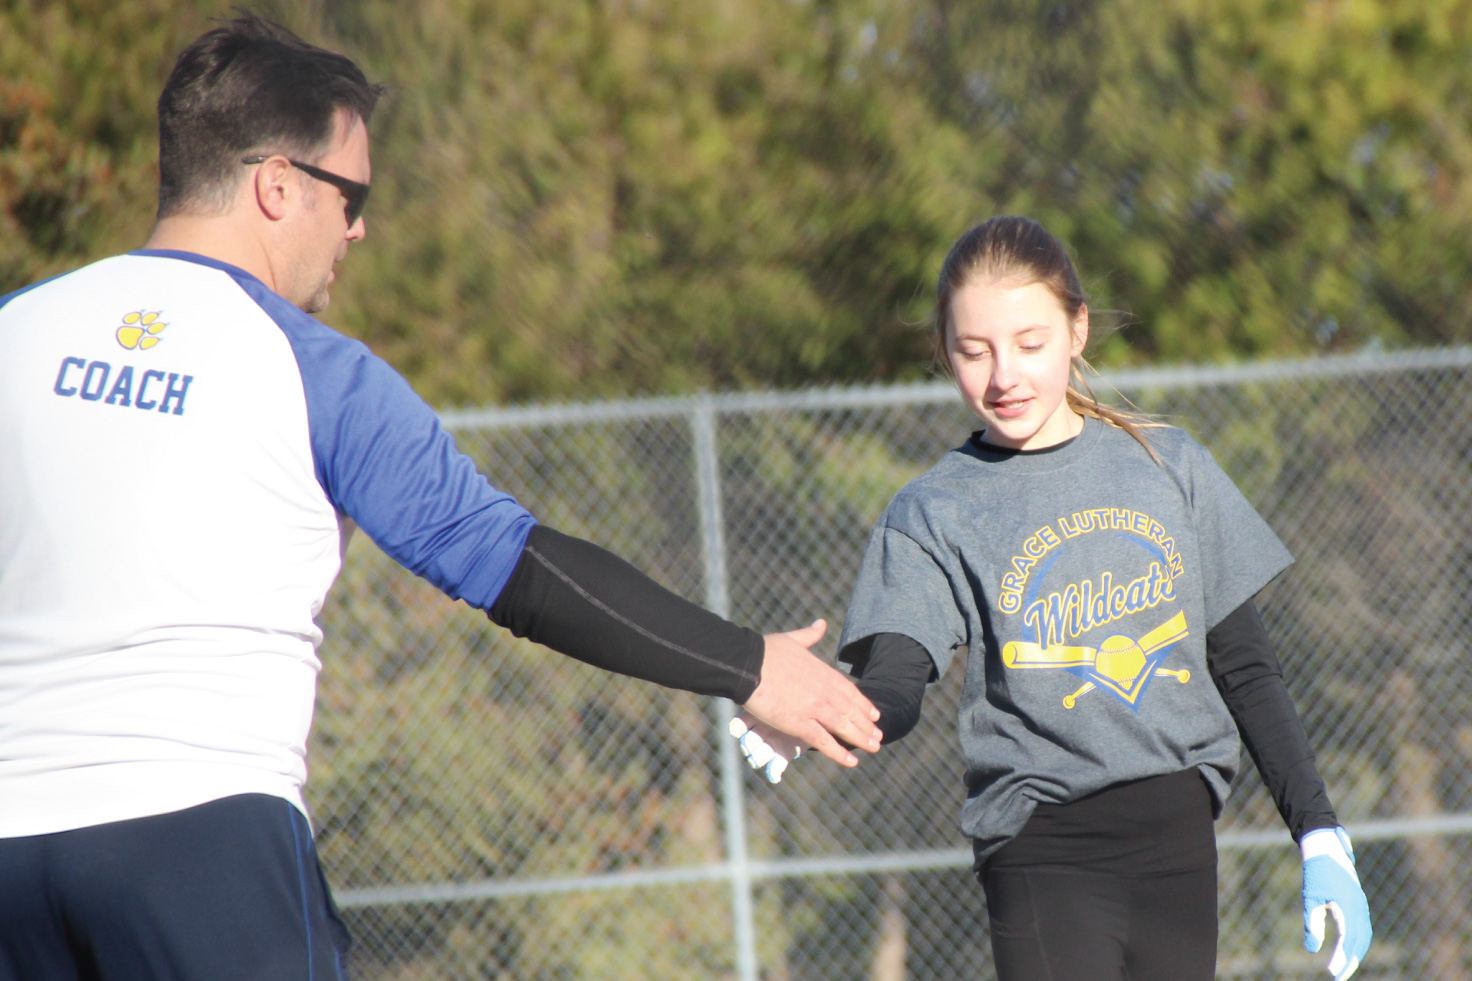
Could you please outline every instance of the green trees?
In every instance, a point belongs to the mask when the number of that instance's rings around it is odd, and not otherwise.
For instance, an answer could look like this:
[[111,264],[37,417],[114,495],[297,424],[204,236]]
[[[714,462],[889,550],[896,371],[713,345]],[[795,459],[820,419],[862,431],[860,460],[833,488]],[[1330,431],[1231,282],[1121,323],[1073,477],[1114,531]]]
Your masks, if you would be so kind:
[[1133,358],[1199,361],[1360,345],[1374,338],[1390,343],[1440,343],[1468,336],[1464,316],[1468,200],[1461,176],[1468,164],[1465,120],[1458,114],[1469,93],[1462,73],[1444,69],[1468,54],[1467,4],[1117,2],[1087,4],[934,4],[922,74],[943,116],[1007,148],[1002,168],[978,176],[1000,209],[1031,212],[1071,242],[1105,305],[1127,307],[1138,321],[1127,335]]
[[[328,320],[371,342],[437,404],[920,377],[927,357],[923,321],[940,255],[966,225],[995,212],[1030,212],[1069,240],[1096,292],[1095,308],[1127,308],[1134,325],[1104,348],[1103,361],[1213,360],[1385,343],[1435,343],[1467,337],[1468,124],[1469,4],[1189,0],[1035,3],[1016,0],[868,0],[852,3],[745,0],[657,3],[434,0],[414,5],[367,2],[262,6],[310,38],[348,51],[396,88],[375,123],[375,193],[367,240],[346,264]],[[174,52],[221,12],[196,0],[11,2],[0,11],[0,290],[139,242],[152,213],[154,98]]]
[[[1134,323],[1103,346],[1103,363],[1246,358],[1360,347],[1469,340],[1472,0],[1059,0],[452,0],[272,2],[257,5],[311,39],[347,51],[395,89],[374,122],[374,191],[366,242],[352,249],[325,320],[369,341],[437,405],[917,378],[926,370],[926,309],[942,253],[966,226],[995,212],[1029,212],[1071,243],[1100,309],[1125,308]],[[311,783],[324,850],[340,887],[708,862],[722,854],[700,706],[559,664],[548,686],[540,650],[508,641],[409,582],[378,586],[381,557],[360,542],[324,617],[330,629]],[[1401,810],[1430,813],[1460,756],[1428,747],[1426,703],[1462,706],[1460,634],[1415,636],[1415,657],[1382,670],[1383,653],[1403,646],[1401,611],[1450,605],[1441,578],[1470,547],[1440,489],[1464,479],[1465,445],[1409,456],[1368,419],[1361,390],[1285,410],[1283,392],[1263,389],[1214,413],[1214,438],[1253,499],[1285,499],[1305,461],[1342,460],[1329,478],[1368,509],[1292,517],[1303,582],[1329,584],[1328,593],[1280,600],[1306,658],[1343,659],[1355,670],[1306,701],[1330,723],[1374,709],[1375,729],[1397,732],[1393,761],[1374,759],[1348,724],[1322,749],[1336,789],[1392,772]],[[0,293],[143,241],[154,209],[154,100],[176,52],[227,8],[194,0],[0,0]],[[727,513],[771,532],[731,561],[738,616],[758,616],[790,597],[804,613],[839,611],[848,581],[794,570],[845,527],[863,527],[898,483],[949,439],[948,420],[888,437],[819,433],[806,423],[752,424],[734,434]],[[670,940],[670,921],[615,897],[427,914],[406,907],[367,911],[383,929],[380,976],[434,976],[440,949],[495,977],[472,934],[481,920],[504,915],[503,949],[529,945],[521,976],[609,976],[595,958],[621,954],[666,977],[668,948],[714,975],[726,969],[724,891],[699,884],[673,888],[695,924]],[[597,434],[556,456],[547,445],[466,448],[550,524],[605,543],[700,599],[697,521],[632,476],[611,493],[583,495],[619,462],[657,455],[687,436],[662,432],[634,441]],[[877,760],[878,779],[900,790],[854,820],[882,820],[884,841],[950,842],[953,801],[935,809],[922,788],[949,787],[950,741]],[[1404,863],[1425,904],[1461,908],[1443,855],[1419,842]],[[775,852],[815,827],[770,795],[752,818]],[[1395,593],[1388,541],[1431,540],[1423,579]],[[606,747],[652,714],[680,736],[622,756]],[[551,765],[578,777],[556,800],[527,772]],[[846,883],[812,893],[834,910],[858,901]],[[1454,959],[1464,940],[1451,926],[1433,938],[1438,957]],[[769,886],[757,912],[769,925],[784,913]],[[1398,534],[1359,541],[1365,513]],[[513,454],[541,481],[510,487]],[[575,943],[588,923],[607,934],[599,944]],[[1357,548],[1336,557],[1316,543],[1347,540]]]
[[119,3],[87,0],[65,3],[45,3],[11,0],[0,5],[0,294],[102,256],[140,245],[150,226],[156,201],[157,149],[155,102],[176,52],[206,25],[201,5],[173,0]]
[[851,33],[839,16],[799,4],[541,4],[480,1],[467,4],[426,3],[406,24],[397,5],[365,4],[333,12],[335,30],[362,41],[368,63],[405,81],[379,129],[377,160],[390,181],[386,203],[370,221],[372,245],[350,271],[339,317],[408,367],[434,397],[457,402],[803,383],[834,378],[915,374],[920,348],[900,320],[920,316],[928,268],[949,232],[948,172],[931,155],[916,152],[934,127],[917,92],[875,80],[847,80],[842,52]]

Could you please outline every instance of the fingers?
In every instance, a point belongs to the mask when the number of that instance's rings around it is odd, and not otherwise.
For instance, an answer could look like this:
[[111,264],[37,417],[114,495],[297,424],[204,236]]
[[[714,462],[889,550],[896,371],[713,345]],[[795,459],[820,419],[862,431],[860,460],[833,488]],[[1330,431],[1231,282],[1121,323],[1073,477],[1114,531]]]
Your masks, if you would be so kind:
[[[846,767],[856,767],[859,761],[857,757],[834,738],[826,727],[818,726],[813,729],[812,735],[803,737],[812,748],[834,762]],[[874,746],[877,752],[877,739]]]
[[1311,953],[1318,952],[1322,946],[1327,908],[1324,904],[1306,912],[1305,923],[1304,945],[1306,950]]
[[[856,745],[864,745],[869,741],[865,733],[869,727],[864,727],[858,722],[852,723],[861,727],[852,732],[835,732],[834,725],[844,717],[876,723],[880,716],[879,711],[846,675],[819,660],[819,670],[826,674],[830,674],[840,683],[835,692],[837,700],[833,717],[819,719],[828,729],[846,741]],[[827,622],[819,617],[808,627],[788,632],[784,635],[809,649],[818,643],[826,633]],[[876,741],[883,735],[875,728],[873,737]]]
[[849,678],[818,658],[807,648],[826,632],[826,624],[820,620],[801,630],[767,635],[761,679],[745,706],[749,713],[779,731],[796,738],[843,766],[857,765],[857,759],[838,740],[869,752],[878,752],[882,734],[875,724],[879,713]]
[[1331,902],[1318,906],[1308,912],[1305,922],[1305,948],[1312,953],[1319,951],[1323,942],[1327,916],[1333,914],[1337,930],[1337,939],[1327,969],[1336,981],[1346,981],[1355,974],[1360,964],[1360,957],[1348,955],[1345,948],[1348,932],[1346,917],[1338,903]]
[[785,762],[773,748],[754,732],[748,731],[739,740],[739,745],[749,764],[753,769],[766,771],[766,775],[770,782],[777,782],[780,778],[780,769],[769,769],[769,765],[780,760],[785,768]]
[[[852,692],[846,714],[856,719],[861,719],[871,723],[878,722],[881,712],[855,685]],[[876,740],[882,739],[882,732],[875,727],[871,726]]]
[[821,640],[826,633],[827,625],[825,619],[819,618],[807,627],[788,632],[788,635],[803,646],[810,648]]
[[[846,767],[858,766],[859,759],[840,743],[822,725],[810,724],[801,735],[786,733],[765,723],[759,723],[752,720],[754,728],[760,725],[764,739],[769,744],[781,740],[791,745],[790,758],[795,759],[802,755],[805,747],[818,752],[837,763]],[[733,735],[735,723],[741,720],[733,720]]]
[[828,733],[851,746],[873,754],[880,751],[883,734],[874,723],[877,719],[849,710],[835,710],[831,712],[819,714],[818,719]]
[[1336,981],[1342,981],[1345,969],[1348,965],[1348,959],[1345,952],[1346,924],[1343,912],[1337,903],[1330,902],[1327,906],[1328,911],[1333,915],[1337,930],[1337,940],[1336,945],[1328,965],[1328,971],[1335,976]]
[[815,719],[827,732],[851,746],[873,753],[879,752],[883,734],[875,724],[880,716],[879,711],[845,674],[830,668],[836,682],[827,689],[829,699],[814,706]]
[[[833,740],[840,740],[850,746],[871,753],[879,752],[884,732],[875,725],[879,717],[879,711],[846,677],[834,671],[843,684],[830,688],[828,701],[814,704],[813,711],[814,719]],[[812,739],[804,737],[809,744],[822,751],[820,744]]]
[[747,714],[743,714],[731,720],[729,728],[732,736],[738,739],[748,731],[752,731],[775,750],[779,754],[790,760],[800,757],[807,747],[805,743],[762,722]]
[[[729,727],[730,734],[737,739],[739,747],[749,766],[760,773],[772,784],[780,783],[782,775],[789,764],[789,759],[773,746],[755,729],[749,728],[745,720],[739,717],[731,720]],[[792,759],[797,758],[801,753],[800,747],[792,749]]]

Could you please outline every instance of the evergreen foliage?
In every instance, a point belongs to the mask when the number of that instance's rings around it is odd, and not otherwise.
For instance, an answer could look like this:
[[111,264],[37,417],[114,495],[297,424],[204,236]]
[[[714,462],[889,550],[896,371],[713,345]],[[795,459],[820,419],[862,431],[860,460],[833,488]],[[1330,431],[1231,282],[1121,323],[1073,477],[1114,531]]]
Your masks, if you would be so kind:
[[[374,124],[375,190],[367,242],[353,250],[326,318],[386,355],[431,402],[460,404],[917,378],[927,371],[925,320],[940,256],[964,227],[995,212],[1029,212],[1070,242],[1095,293],[1094,308],[1128,310],[1129,330],[1103,345],[1104,362],[1234,359],[1360,346],[1441,343],[1468,338],[1469,101],[1467,0],[1276,2],[1272,0],[1098,0],[1040,4],[1018,0],[716,0],[540,3],[533,0],[369,0],[301,5],[269,2],[258,6],[314,41],[345,50],[396,89]],[[151,221],[156,174],[153,102],[175,52],[225,10],[197,0],[12,0],[0,9],[0,292],[141,242]]]
[[[352,249],[324,320],[368,341],[436,405],[920,378],[928,368],[927,308],[942,256],[958,233],[991,213],[1028,212],[1071,244],[1100,310],[1126,309],[1131,326],[1102,345],[1101,361],[1214,360],[1468,340],[1472,143],[1471,0],[1061,0],[562,0],[330,0],[304,5],[257,5],[312,40],[348,52],[395,89],[373,122],[374,188],[366,242]],[[385,559],[359,538],[329,607],[311,788],[326,862],[341,887],[707,864],[723,855],[707,725],[698,702],[607,677],[561,658],[549,685],[545,651],[508,638],[411,579],[385,580]],[[0,293],[143,242],[154,212],[157,94],[177,51],[227,9],[201,0],[5,0],[0,5]],[[642,963],[651,977],[728,972],[726,892],[695,883],[677,887],[678,920],[613,895],[420,909],[391,906],[362,913],[381,939],[361,953],[372,977],[437,977],[442,957],[472,976],[608,977],[613,963]],[[834,615],[849,585],[796,572],[844,527],[862,527],[950,435],[817,437],[792,419],[733,432],[727,511],[773,531],[732,568],[737,618],[795,603]],[[677,447],[683,432],[619,439],[597,431],[562,453],[466,438],[485,471],[555,527],[601,540],[691,598],[701,599],[697,524],[685,486],[647,487],[638,463]],[[872,763],[874,807],[837,819],[770,795],[752,817],[771,854],[837,847],[825,823],[878,827],[886,841],[919,847],[952,828],[951,757],[902,745]],[[1252,498],[1272,497],[1298,459],[1283,449],[1275,391],[1261,391],[1223,419],[1213,441]],[[796,949],[863,897],[845,880],[815,885],[799,904],[764,886],[756,912],[770,949]],[[1349,602],[1382,574],[1369,547],[1369,572],[1326,565],[1311,574],[1345,586],[1343,603],[1291,608],[1339,654],[1390,614]],[[1368,463],[1345,463],[1336,479],[1359,482],[1390,516],[1438,513],[1421,491],[1382,492]],[[1377,771],[1357,745],[1327,747],[1335,786],[1357,786]],[[1404,463],[1453,481],[1462,454]],[[482,917],[500,921],[500,947],[487,954],[475,932]],[[657,713],[681,738],[662,743],[641,724]],[[567,776],[560,797],[545,793],[547,767]],[[1332,404],[1334,420],[1352,419],[1356,394]],[[1348,461],[1359,432],[1323,450]],[[1400,608],[1403,595],[1374,592],[1364,603]],[[1354,533],[1329,521],[1323,539]],[[1380,721],[1414,728],[1406,711]]]

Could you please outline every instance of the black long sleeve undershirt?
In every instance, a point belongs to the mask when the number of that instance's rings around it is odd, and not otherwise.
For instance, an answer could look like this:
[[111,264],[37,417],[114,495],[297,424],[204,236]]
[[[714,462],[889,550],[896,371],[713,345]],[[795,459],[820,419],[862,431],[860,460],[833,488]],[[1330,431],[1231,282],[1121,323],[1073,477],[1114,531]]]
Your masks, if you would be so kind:
[[[1281,668],[1254,603],[1249,599],[1207,633],[1207,667],[1239,730],[1244,743],[1295,841],[1311,830],[1339,825],[1303,728],[1284,683]],[[850,665],[858,688],[878,707],[885,745],[906,735],[918,721],[926,685],[935,679],[934,664],[922,644],[902,634],[878,634],[850,643],[840,652],[839,661]]]
[[888,745],[909,733],[920,717],[923,698],[927,685],[936,679],[934,664],[923,646],[905,634],[884,633],[863,638],[846,645],[839,655],[838,662],[849,665],[856,685],[881,713],[877,725],[883,731],[882,743]]
[[599,668],[699,694],[722,696],[741,704],[751,696],[760,680],[765,647],[761,634],[730,622],[670,592],[624,560],[595,545],[539,525],[533,528],[518,563],[487,616],[513,633]]
[[1295,842],[1310,830],[1336,827],[1339,823],[1316,765],[1315,757],[1283,679],[1281,668],[1255,604],[1249,599],[1216,625],[1207,635],[1207,667],[1240,732],[1243,741]]

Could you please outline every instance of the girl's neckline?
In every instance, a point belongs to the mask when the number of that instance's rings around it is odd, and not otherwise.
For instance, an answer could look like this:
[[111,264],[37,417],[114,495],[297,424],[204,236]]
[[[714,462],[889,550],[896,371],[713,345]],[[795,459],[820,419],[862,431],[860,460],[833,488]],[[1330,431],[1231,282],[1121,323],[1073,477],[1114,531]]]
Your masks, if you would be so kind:
[[1063,450],[1080,438],[1082,432],[1063,441],[1046,447],[1034,448],[1030,449],[1001,447],[987,442],[983,439],[984,430],[979,430],[972,433],[968,442],[981,452],[1003,457],[1022,456],[1040,456],[1055,453]]
[[1051,446],[1034,449],[1014,449],[995,446],[984,441],[982,431],[974,432],[959,450],[964,455],[984,464],[1012,473],[1032,473],[1051,472],[1071,465],[1088,454],[1098,441],[1106,426],[1093,418],[1085,417],[1083,429],[1077,436]]

